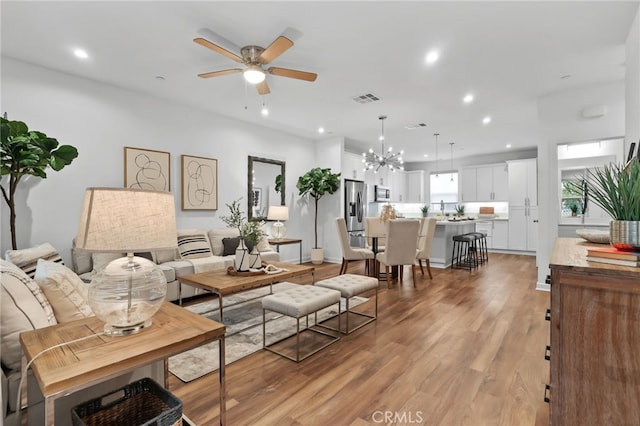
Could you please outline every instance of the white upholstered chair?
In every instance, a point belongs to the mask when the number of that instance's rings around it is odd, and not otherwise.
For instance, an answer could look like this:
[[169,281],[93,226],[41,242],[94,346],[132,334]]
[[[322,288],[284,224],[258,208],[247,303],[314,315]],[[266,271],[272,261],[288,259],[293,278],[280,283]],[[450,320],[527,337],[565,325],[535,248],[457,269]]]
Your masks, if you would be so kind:
[[[345,219],[340,217],[336,219],[336,220],[342,251],[342,263],[340,271],[340,274],[347,273],[348,263],[352,261],[356,261],[374,259],[374,254],[372,250],[365,248],[351,247],[347,231]],[[366,270],[368,271],[369,262],[366,262]]]
[[[366,242],[367,248],[373,250],[373,239],[370,237],[373,235],[382,235],[386,232],[385,227],[385,223],[378,217],[365,217],[365,230]],[[385,251],[386,242],[386,238],[382,237],[377,239],[377,253]]]
[[433,218],[426,218],[421,220],[420,233],[418,240],[418,246],[416,254],[416,258],[421,270],[423,276],[424,272],[422,261],[426,261],[425,262],[430,280],[432,278],[432,274],[430,266],[430,258],[432,250],[432,245],[436,227],[437,219]]
[[411,265],[414,287],[416,287],[415,264],[418,238],[420,223],[418,220],[388,220],[386,227],[386,247],[385,252],[377,255],[376,259],[380,264],[385,266],[385,271],[388,287],[391,279],[390,267],[397,266],[399,269],[399,276],[400,282],[402,282],[404,265]]

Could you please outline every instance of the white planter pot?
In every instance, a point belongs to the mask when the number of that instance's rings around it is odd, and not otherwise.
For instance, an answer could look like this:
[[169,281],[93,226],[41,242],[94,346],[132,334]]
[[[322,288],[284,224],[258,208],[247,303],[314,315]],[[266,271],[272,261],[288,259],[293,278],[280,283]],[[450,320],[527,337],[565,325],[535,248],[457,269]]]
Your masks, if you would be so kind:
[[253,269],[260,269],[262,266],[262,262],[260,252],[254,247],[252,252],[249,255],[249,267]]
[[311,262],[314,264],[322,264],[323,262],[324,257],[324,253],[322,248],[313,248],[315,249],[311,249]]
[[245,272],[249,270],[250,264],[250,257],[249,253],[247,249],[238,247],[236,250],[235,265],[235,269],[240,272]]

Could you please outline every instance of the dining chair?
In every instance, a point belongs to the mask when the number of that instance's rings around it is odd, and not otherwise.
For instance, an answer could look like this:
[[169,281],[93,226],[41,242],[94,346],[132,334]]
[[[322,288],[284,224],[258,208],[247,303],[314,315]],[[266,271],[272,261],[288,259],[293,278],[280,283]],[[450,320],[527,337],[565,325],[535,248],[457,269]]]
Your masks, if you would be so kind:
[[430,280],[432,278],[432,274],[430,266],[430,259],[435,232],[437,219],[433,218],[426,218],[421,220],[420,233],[418,240],[418,245],[416,253],[416,258],[420,267],[423,277],[424,275],[424,270],[422,261],[426,261],[425,262]]
[[388,220],[386,227],[386,248],[384,252],[378,254],[376,258],[380,265],[384,265],[388,288],[390,281],[395,280],[390,273],[390,267],[398,267],[399,271],[399,279],[402,283],[404,265],[411,265],[414,287],[416,287],[415,265],[418,236],[420,224],[419,220],[410,220],[403,219],[399,220]]
[[385,223],[378,217],[365,217],[365,226],[366,248],[376,251],[377,253],[385,251],[386,239],[383,237],[377,237],[377,250],[374,250],[373,238],[371,237],[374,235],[385,235]]
[[[350,243],[345,219],[339,216],[336,220],[342,252],[342,265],[339,274],[341,275],[347,273],[348,263],[350,262],[363,260],[374,259],[374,254],[372,250],[365,248],[354,247],[350,246]],[[369,269],[369,262],[365,262],[365,272],[368,273]]]

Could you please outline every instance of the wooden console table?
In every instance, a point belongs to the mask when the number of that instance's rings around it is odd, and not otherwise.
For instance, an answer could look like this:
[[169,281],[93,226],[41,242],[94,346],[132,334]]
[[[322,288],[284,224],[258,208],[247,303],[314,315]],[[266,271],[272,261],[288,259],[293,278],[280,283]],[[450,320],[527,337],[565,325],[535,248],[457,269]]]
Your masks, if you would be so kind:
[[550,363],[550,384],[547,399],[550,403],[551,425],[623,425],[638,424],[640,417],[640,313],[640,268],[614,265],[586,261],[587,250],[594,245],[577,238],[558,238],[555,243],[550,263],[551,272],[550,345],[548,352]]
[[210,342],[219,341],[220,424],[225,425],[225,326],[165,301],[160,309],[152,318],[152,325],[136,334],[125,336],[109,336],[102,334],[104,323],[96,318],[92,317],[22,333],[20,338],[23,354],[23,372],[25,364],[47,348],[86,337],[86,339],[45,352],[33,361],[31,367],[45,401],[45,425],[50,426],[55,424],[55,400],[70,393],[77,392],[104,381],[135,370],[143,366],[162,360],[166,363],[169,357]]
[[276,246],[276,250],[279,254],[279,247],[282,245],[298,244],[299,246],[299,263],[302,264],[302,239],[282,238],[278,239],[268,239],[268,244]]

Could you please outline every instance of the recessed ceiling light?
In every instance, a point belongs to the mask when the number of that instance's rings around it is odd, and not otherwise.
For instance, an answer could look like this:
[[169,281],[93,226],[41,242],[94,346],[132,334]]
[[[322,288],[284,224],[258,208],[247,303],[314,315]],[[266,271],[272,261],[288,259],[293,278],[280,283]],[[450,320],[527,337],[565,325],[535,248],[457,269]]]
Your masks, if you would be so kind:
[[322,127],[319,127],[317,131],[318,131],[319,134],[323,134],[325,131],[326,130]]
[[473,101],[474,97],[472,94],[468,94],[464,96],[463,101],[465,103],[469,103]]
[[87,52],[85,50],[77,48],[73,52],[75,56],[81,59],[87,59],[89,56]]
[[491,117],[488,116],[486,117],[482,120],[483,124],[487,124],[491,122]]
[[425,60],[427,64],[432,64],[436,62],[439,58],[439,52],[435,50],[431,51],[426,55]]
[[263,102],[261,110],[261,114],[266,117],[267,116],[269,115],[269,111],[266,105]]
[[510,144],[506,144],[506,148],[510,148],[513,146]]
[[429,154],[425,154],[422,156],[426,157],[429,157]]

